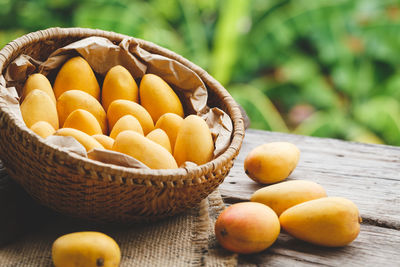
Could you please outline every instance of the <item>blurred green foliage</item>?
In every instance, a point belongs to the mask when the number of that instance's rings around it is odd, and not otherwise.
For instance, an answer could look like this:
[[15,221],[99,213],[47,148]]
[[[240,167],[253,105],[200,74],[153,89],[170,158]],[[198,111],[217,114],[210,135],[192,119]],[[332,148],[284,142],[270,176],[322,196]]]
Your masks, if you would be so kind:
[[0,0],[0,46],[25,33],[54,26],[67,27],[77,26],[111,30],[151,41],[179,53],[208,71],[227,88],[237,101],[244,107],[252,121],[251,127],[255,128],[317,136],[339,138],[354,141],[400,145],[400,7],[397,0],[322,0],[318,1],[260,0],[150,0],[146,1],[118,0]]

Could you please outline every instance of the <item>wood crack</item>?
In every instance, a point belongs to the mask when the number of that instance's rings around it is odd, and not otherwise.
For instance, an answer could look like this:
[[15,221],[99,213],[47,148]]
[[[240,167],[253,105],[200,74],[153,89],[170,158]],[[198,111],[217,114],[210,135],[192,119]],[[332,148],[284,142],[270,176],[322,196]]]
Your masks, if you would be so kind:
[[312,172],[322,174],[327,174],[331,176],[338,176],[344,178],[356,178],[375,179],[391,181],[399,182],[399,179],[395,178],[391,178],[379,176],[364,174],[360,174],[344,172],[336,172],[331,170],[319,169],[313,167],[312,169],[311,167],[309,168],[303,167],[302,170],[303,171],[311,170]]
[[222,199],[223,199],[225,204],[228,205],[234,204],[237,203],[247,201],[251,201],[247,199],[245,199],[238,197],[229,196],[221,194]]
[[[320,262],[318,259],[315,259],[315,262],[311,257],[310,259],[304,258],[293,257],[293,260],[297,262],[311,264],[318,266],[327,266],[325,267],[337,266],[335,265],[325,264]],[[290,256],[284,253],[278,253],[274,252],[274,254],[286,257]]]
[[366,224],[379,227],[391,229],[396,230],[400,230],[400,222],[393,221],[389,221],[381,220],[377,218],[366,216],[362,216],[362,224]]

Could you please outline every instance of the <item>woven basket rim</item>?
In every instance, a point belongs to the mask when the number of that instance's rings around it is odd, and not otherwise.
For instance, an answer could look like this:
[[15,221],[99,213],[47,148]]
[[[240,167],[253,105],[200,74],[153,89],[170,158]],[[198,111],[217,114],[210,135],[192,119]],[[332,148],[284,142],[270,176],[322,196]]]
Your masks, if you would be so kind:
[[210,162],[199,166],[174,169],[164,169],[160,170],[152,169],[138,169],[105,163],[84,157],[60,147],[46,143],[32,131],[8,109],[4,102],[0,100],[0,110],[12,123],[16,125],[21,134],[31,142],[35,143],[46,151],[51,153],[59,159],[81,167],[88,172],[98,172],[118,174],[120,178],[129,174],[131,181],[124,180],[116,181],[120,183],[155,185],[164,186],[164,182],[171,182],[172,187],[175,182],[185,180],[194,180],[204,174],[212,172],[219,169],[235,157],[240,149],[245,133],[243,118],[240,110],[236,102],[223,86],[204,70],[198,66],[174,52],[148,41],[126,35],[104,30],[75,27],[71,28],[63,28],[55,27],[26,34],[12,41],[0,50],[0,68],[3,73],[8,64],[14,59],[25,46],[35,42],[53,39],[59,37],[81,37],[98,36],[105,37],[113,41],[119,42],[125,38],[133,38],[147,50],[149,49],[155,51],[159,54],[172,58],[187,66],[198,74],[205,84],[212,84],[213,91],[219,93],[223,96],[223,101],[227,102],[226,106],[230,111],[228,114],[232,121],[233,125],[233,129],[231,141],[229,147],[221,154]]

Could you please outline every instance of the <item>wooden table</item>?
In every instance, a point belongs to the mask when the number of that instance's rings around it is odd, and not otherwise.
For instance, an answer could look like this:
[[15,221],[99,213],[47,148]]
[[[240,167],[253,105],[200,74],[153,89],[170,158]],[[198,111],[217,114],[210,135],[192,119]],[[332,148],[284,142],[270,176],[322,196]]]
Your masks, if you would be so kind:
[[293,238],[282,232],[272,247],[261,253],[247,256],[239,256],[239,266],[311,266],[315,265],[332,266],[400,266],[400,147],[354,143],[330,139],[326,139],[254,130],[248,130],[240,153],[231,172],[220,187],[220,191],[224,201],[228,204],[244,201],[248,201],[252,193],[263,186],[256,183],[246,176],[243,169],[243,161],[248,152],[258,145],[268,142],[277,141],[287,141],[296,144],[301,151],[299,164],[288,180],[295,179],[305,179],[317,182],[325,188],[329,196],[338,196],[345,197],[353,201],[359,208],[363,221],[360,234],[350,245],[342,248],[325,248],[311,245]]
[[[248,130],[240,153],[229,175],[219,188],[224,200],[228,204],[249,200],[251,194],[262,186],[249,179],[245,174],[243,168],[243,161],[248,152],[255,147],[263,143],[275,141],[288,141],[297,145],[301,151],[300,163],[288,179],[305,179],[314,181],[322,185],[326,189],[329,196],[339,196],[348,198],[358,205],[363,221],[358,238],[349,245],[342,248],[325,248],[312,245],[295,239],[282,232],[274,245],[262,253],[245,256],[239,256],[239,266],[311,266],[315,265],[334,266],[380,266],[385,267],[400,266],[400,147],[353,143],[330,139],[317,138],[254,130]],[[28,218],[33,215],[20,214]],[[0,174],[5,175],[0,169]]]

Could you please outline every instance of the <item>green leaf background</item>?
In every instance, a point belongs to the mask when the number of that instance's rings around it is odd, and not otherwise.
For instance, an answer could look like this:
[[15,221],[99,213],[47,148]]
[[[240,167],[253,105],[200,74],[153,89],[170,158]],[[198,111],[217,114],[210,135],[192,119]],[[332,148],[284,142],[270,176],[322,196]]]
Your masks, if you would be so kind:
[[232,95],[244,108],[250,117],[252,128],[324,137],[329,137],[361,142],[400,145],[400,7],[397,0],[323,0],[319,1],[255,0],[108,0],[0,0],[0,46],[25,33],[50,27],[88,27],[114,31],[148,40],[177,52],[205,69],[226,87]]

